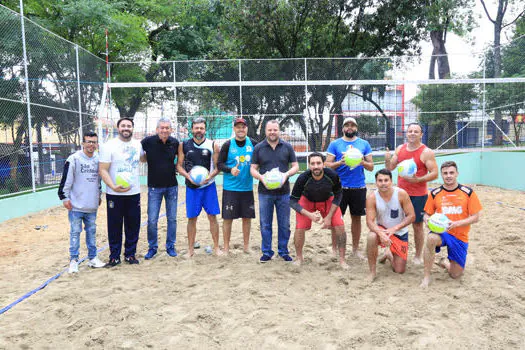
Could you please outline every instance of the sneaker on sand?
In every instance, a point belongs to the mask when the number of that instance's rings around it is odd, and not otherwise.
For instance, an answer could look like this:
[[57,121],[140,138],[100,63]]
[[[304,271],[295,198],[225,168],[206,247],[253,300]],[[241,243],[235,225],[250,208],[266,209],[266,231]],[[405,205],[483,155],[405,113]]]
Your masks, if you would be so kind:
[[106,264],[103,262],[97,257],[94,258],[89,260],[87,264],[89,267],[96,268],[101,268],[105,266]]
[[265,263],[271,260],[272,258],[271,256],[264,254],[263,254],[260,259],[260,263]]
[[168,247],[166,250],[167,254],[171,257],[176,257],[177,255],[177,251],[176,253],[175,247]]
[[157,253],[157,249],[154,249],[150,248],[144,257],[147,260],[152,259]]
[[68,273],[78,273],[78,261],[74,259],[70,261],[69,270],[68,268]]
[[114,267],[120,264],[121,262],[120,258],[111,258],[107,264],[106,263],[105,267],[108,268]]
[[293,261],[293,259],[287,254],[283,255],[281,255],[281,257],[284,261],[289,262]]
[[136,259],[135,256],[131,255],[127,257],[125,257],[125,261],[129,264],[139,264],[139,260]]

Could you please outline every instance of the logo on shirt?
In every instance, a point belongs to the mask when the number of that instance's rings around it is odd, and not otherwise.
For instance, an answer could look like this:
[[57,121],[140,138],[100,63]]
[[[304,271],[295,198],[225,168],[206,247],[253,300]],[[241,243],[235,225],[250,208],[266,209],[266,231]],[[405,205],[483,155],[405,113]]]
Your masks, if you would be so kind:
[[252,152],[252,147],[251,146],[247,146],[246,149],[247,152]]
[[442,213],[446,215],[449,214],[462,214],[463,212],[463,208],[460,206],[445,206],[443,207],[442,208]]

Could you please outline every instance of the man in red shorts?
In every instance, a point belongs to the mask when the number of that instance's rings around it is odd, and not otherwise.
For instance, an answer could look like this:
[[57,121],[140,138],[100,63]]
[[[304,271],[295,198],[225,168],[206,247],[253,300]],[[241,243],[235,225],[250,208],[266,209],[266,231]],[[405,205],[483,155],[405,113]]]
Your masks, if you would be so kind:
[[344,232],[344,224],[339,206],[342,198],[342,187],[339,177],[335,171],[329,168],[324,168],[324,156],[320,153],[314,152],[309,157],[309,169],[300,175],[297,179],[290,197],[290,205],[296,212],[296,229],[294,235],[294,242],[297,256],[295,264],[299,265],[304,262],[303,253],[303,249],[305,238],[305,232],[311,228],[312,221],[322,224],[322,228],[334,228],[337,239],[339,254],[339,261],[342,268],[347,269],[348,267],[345,261],[346,243],[346,236]]
[[424,219],[426,223],[431,215],[435,213],[441,213],[446,215],[450,221],[450,223],[446,231],[440,234],[430,232],[427,239],[426,248],[424,252],[424,277],[420,287],[427,288],[430,282],[431,269],[434,263],[435,253],[438,253],[442,247],[447,246],[448,257],[437,264],[447,269],[450,276],[455,279],[462,276],[465,266],[468,247],[468,241],[470,225],[479,221],[480,213],[482,207],[477,195],[472,189],[457,182],[457,178],[459,174],[456,163],[452,161],[446,161],[441,166],[441,174],[444,184],[436,189],[432,190],[424,208],[425,212]]
[[366,204],[366,219],[367,225],[370,230],[367,241],[367,253],[370,272],[369,278],[372,282],[376,276],[376,269],[378,253],[378,245],[387,247],[385,255],[379,262],[384,262],[387,258],[391,263],[393,271],[400,274],[405,273],[408,248],[408,226],[414,221],[415,217],[414,209],[409,196],[403,189],[393,186],[392,177],[392,173],[386,169],[380,169],[375,175],[377,189],[367,197]]
[[428,195],[427,183],[438,178],[438,169],[433,150],[429,148],[421,142],[423,134],[421,125],[417,123],[409,123],[407,131],[407,143],[398,146],[393,156],[387,151],[385,154],[385,168],[393,172],[399,162],[412,158],[415,162],[417,166],[417,171],[415,175],[411,177],[398,177],[398,187],[405,190],[409,195],[415,211],[416,218],[412,225],[414,230],[415,254],[413,262],[418,265],[423,262],[422,255],[425,239],[424,235],[423,220],[424,208]]

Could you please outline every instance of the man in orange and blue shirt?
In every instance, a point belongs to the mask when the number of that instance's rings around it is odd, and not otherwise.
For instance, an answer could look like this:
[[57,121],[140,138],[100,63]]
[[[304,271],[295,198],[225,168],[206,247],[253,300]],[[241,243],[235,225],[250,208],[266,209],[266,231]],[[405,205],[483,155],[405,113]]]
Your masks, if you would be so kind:
[[425,215],[424,219],[425,224],[433,213],[441,213],[446,215],[450,221],[446,231],[441,234],[430,232],[424,252],[424,277],[420,286],[424,288],[429,287],[431,270],[434,262],[435,253],[439,252],[441,247],[447,246],[448,254],[447,259],[442,259],[439,265],[447,269],[450,276],[455,279],[461,277],[464,271],[468,247],[468,237],[470,229],[470,225],[479,221],[480,213],[482,207],[477,195],[472,189],[457,182],[457,178],[459,174],[456,163],[452,161],[447,161],[441,165],[441,175],[445,184],[431,191],[425,206]]

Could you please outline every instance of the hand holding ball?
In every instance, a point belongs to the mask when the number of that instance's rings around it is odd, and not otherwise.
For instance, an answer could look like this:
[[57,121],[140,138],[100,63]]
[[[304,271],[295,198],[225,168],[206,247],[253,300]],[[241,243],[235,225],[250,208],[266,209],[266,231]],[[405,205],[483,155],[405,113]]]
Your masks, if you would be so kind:
[[417,171],[417,166],[415,162],[412,158],[403,161],[399,163],[397,168],[398,172],[398,175],[402,177],[414,177]]
[[430,230],[434,233],[438,233],[439,234],[445,232],[450,224],[450,220],[446,215],[439,213],[434,213],[428,220],[427,225]]
[[343,158],[346,165],[352,169],[358,166],[361,162],[363,158],[363,155],[359,149],[353,147],[349,147],[345,153],[344,152]]
[[133,176],[131,172],[118,172],[116,176],[115,182],[117,186],[121,186],[122,188],[126,188],[130,187],[133,181]]
[[205,167],[201,166],[195,166],[190,170],[189,175],[193,182],[197,185],[202,185],[208,177],[209,176],[209,172]]
[[284,175],[280,172],[278,168],[274,168],[263,175],[264,183],[266,188],[270,190],[276,189],[280,188],[283,184],[284,180]]

